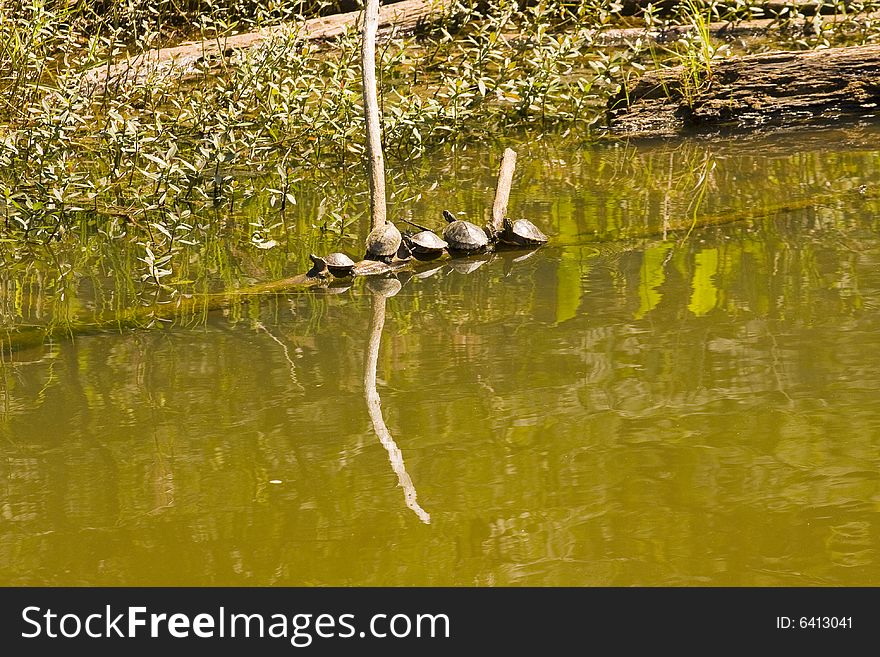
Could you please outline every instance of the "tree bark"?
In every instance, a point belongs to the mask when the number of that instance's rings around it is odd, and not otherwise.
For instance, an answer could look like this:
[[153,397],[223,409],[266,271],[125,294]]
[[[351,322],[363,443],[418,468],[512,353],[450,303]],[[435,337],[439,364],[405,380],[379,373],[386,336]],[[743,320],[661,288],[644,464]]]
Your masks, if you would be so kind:
[[609,101],[609,126],[613,133],[628,135],[673,136],[689,130],[712,131],[723,127],[747,129],[805,124],[825,124],[842,118],[880,114],[880,46],[870,45],[809,51],[767,53],[711,62],[711,71],[705,68],[694,85],[692,71],[677,67],[646,74],[628,89],[624,89]]
[[371,230],[384,225],[386,221],[385,179],[384,162],[381,139],[381,128],[377,90],[375,54],[379,15],[380,0],[365,0],[362,39],[362,78],[364,110],[366,129],[366,150],[369,172]]
[[507,213],[507,209],[517,157],[516,152],[509,148],[506,148],[503,155],[499,171],[495,197],[492,212],[492,219],[490,227],[490,231],[493,236],[497,236],[503,229],[503,221]]

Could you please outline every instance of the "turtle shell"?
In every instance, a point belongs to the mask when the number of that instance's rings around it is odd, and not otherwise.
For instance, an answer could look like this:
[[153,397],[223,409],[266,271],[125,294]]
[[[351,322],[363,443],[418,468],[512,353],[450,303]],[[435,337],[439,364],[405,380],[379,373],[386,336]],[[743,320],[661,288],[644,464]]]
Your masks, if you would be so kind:
[[392,222],[386,221],[384,225],[377,227],[370,232],[366,241],[366,248],[367,256],[373,258],[390,258],[396,254],[400,246],[402,238],[401,233]]
[[472,251],[481,249],[486,247],[489,242],[488,237],[484,231],[474,224],[463,220],[455,220],[448,224],[443,231],[443,238],[448,244],[449,249],[461,251]]
[[328,267],[353,267],[355,263],[350,257],[343,253],[339,252],[334,252],[325,257],[325,261]]
[[330,254],[325,258],[326,266],[334,276],[340,277],[351,276],[355,263],[350,257],[343,253],[335,252]]
[[519,219],[512,222],[508,219],[504,220],[504,230],[502,234],[502,239],[507,242],[520,246],[535,246],[547,242],[549,238],[531,222],[525,219]]
[[442,251],[448,246],[447,242],[442,239],[432,231],[428,230],[424,230],[409,237],[412,250],[417,253],[430,253]]

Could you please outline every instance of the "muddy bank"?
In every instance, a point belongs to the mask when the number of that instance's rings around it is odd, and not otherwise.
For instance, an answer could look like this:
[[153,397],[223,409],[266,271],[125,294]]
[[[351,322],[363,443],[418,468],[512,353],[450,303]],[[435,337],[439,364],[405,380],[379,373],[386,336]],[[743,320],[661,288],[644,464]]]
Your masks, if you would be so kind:
[[710,70],[699,72],[698,82],[694,83],[693,71],[677,67],[645,74],[628,89],[624,89],[609,101],[608,124],[613,134],[632,136],[675,136],[687,131],[729,128],[744,129],[805,124],[817,125],[841,119],[880,116],[880,46],[870,45],[809,51],[763,53],[713,62]]

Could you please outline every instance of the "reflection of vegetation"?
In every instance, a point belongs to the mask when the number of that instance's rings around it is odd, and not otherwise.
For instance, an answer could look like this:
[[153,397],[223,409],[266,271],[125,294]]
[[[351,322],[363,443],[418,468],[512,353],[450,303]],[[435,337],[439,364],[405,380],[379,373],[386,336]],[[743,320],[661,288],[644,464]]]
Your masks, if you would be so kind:
[[701,251],[694,256],[694,273],[692,279],[692,285],[693,291],[687,308],[697,316],[704,315],[715,308],[718,303],[718,291],[714,280],[718,269],[718,249],[706,249]]
[[[796,150],[783,139],[711,144],[713,161],[693,232],[663,235],[664,224],[691,226],[694,191],[705,169],[706,143],[580,149],[537,143],[517,146],[523,171],[511,197],[511,211],[532,217],[556,239],[524,261],[505,253],[467,276],[444,269],[428,279],[412,278],[388,307],[381,351],[383,421],[391,434],[407,436],[408,471],[433,509],[430,538],[420,523],[403,522],[398,490],[387,485],[388,460],[375,441],[363,400],[363,345],[372,317],[370,297],[356,280],[350,293],[256,296],[209,315],[180,317],[170,329],[79,337],[2,357],[0,437],[6,447],[0,466],[0,581],[7,583],[643,584],[647,582],[758,584],[877,582],[876,532],[869,525],[878,491],[878,337],[880,177],[874,128],[844,132],[851,145],[829,152],[839,133],[802,134]],[[77,262],[75,271],[37,259],[12,261],[0,277],[4,327],[72,321],[141,302],[142,284],[123,273],[133,262],[129,251],[77,251],[64,239],[51,247]],[[435,189],[405,208],[416,220],[430,223],[449,202],[473,216],[488,205],[495,173],[490,153],[455,150],[441,163],[418,162],[401,175],[401,189]],[[260,253],[228,238],[232,226],[196,255],[213,275],[192,276],[191,291],[217,290],[296,269],[296,241]],[[749,220],[702,227],[702,216],[754,216]]]
[[647,313],[654,309],[661,299],[661,287],[665,280],[665,267],[669,259],[671,244],[663,243],[656,246],[645,248],[643,252],[639,289],[640,297],[640,306],[634,317],[638,319],[644,317]]
[[[8,455],[0,464],[4,529],[0,537],[3,582],[186,582],[637,583],[651,580],[786,584],[789,569],[814,582],[876,582],[871,532],[860,531],[864,506],[877,494],[876,469],[876,313],[862,310],[878,297],[876,234],[810,210],[759,227],[729,226],[702,233],[678,247],[667,244],[652,259],[665,269],[662,278],[643,262],[654,245],[621,253],[588,253],[562,264],[563,249],[547,248],[504,274],[496,261],[467,276],[451,274],[408,283],[386,317],[383,402],[388,428],[411,439],[413,477],[436,507],[434,540],[400,527],[398,491],[386,486],[387,460],[360,446],[373,440],[362,405],[363,343],[372,316],[368,295],[357,294],[259,298],[208,324],[204,331],[151,332],[63,343],[41,361],[4,363],[4,416],[0,428]],[[288,346],[303,388],[290,381],[288,358],[261,333],[228,330],[237,316],[244,328],[257,318]],[[588,291],[560,317],[554,291],[575,286]],[[643,290],[650,285],[658,296],[645,310]],[[771,556],[805,546],[780,565]],[[853,253],[846,241],[859,236],[863,248]],[[282,487],[265,487],[274,476],[285,481]]]
[[[548,247],[508,270],[497,260],[467,276],[452,273],[408,282],[386,314],[382,360],[384,416],[389,431],[407,436],[410,473],[434,507],[431,538],[401,520],[399,490],[386,485],[388,461],[376,444],[363,403],[363,344],[373,315],[368,294],[262,297],[232,308],[228,318],[211,317],[203,331],[152,332],[75,340],[3,365],[4,413],[0,427],[7,455],[0,465],[4,530],[0,535],[0,580],[9,583],[132,582],[241,583],[638,583],[664,581],[745,584],[815,581],[832,584],[876,581],[874,534],[863,526],[877,493],[877,316],[879,248],[875,231],[850,210],[833,215],[820,209],[797,212],[756,226],[731,225],[700,232],[686,242],[635,244],[620,252]],[[249,329],[255,320],[268,328],[288,349]],[[582,289],[577,303],[559,301],[556,290]],[[296,363],[299,386],[290,379],[290,359]]]

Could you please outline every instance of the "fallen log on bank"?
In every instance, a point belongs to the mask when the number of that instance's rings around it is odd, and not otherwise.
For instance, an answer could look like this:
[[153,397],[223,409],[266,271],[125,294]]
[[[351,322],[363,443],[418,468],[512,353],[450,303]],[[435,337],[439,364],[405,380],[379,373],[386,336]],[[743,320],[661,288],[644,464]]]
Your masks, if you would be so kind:
[[[707,24],[706,29],[712,37],[723,40],[742,39],[761,36],[775,30],[789,34],[796,33],[813,34],[816,28],[812,18],[813,14],[806,14],[802,7],[800,17],[776,16],[769,18],[755,18],[747,20],[734,20],[714,21]],[[699,29],[694,23],[688,24],[666,24],[640,27],[608,28],[595,32],[594,41],[601,45],[609,45],[622,44],[640,39],[660,44],[673,42],[680,38],[698,33]],[[822,19],[822,25],[833,25],[846,21],[853,22],[880,19],[880,12],[865,12],[853,14],[833,14]]]
[[[255,47],[277,37],[293,33],[301,40],[330,40],[355,27],[361,12],[357,10],[271,26],[252,32],[191,42],[149,51],[115,61],[109,61],[86,72],[81,85],[85,91],[100,91],[116,84],[140,81],[159,71],[174,71],[186,75],[206,66],[217,65],[232,52]],[[769,0],[755,7],[763,12],[745,21],[715,21],[708,25],[709,33],[718,38],[764,34],[784,22],[787,29],[810,30],[809,18],[780,16],[785,7],[794,7],[803,16],[810,16],[816,13],[816,4],[811,0],[794,0],[782,3]],[[410,33],[430,21],[439,19],[455,6],[454,0],[400,0],[380,8],[378,28],[381,34],[393,29],[400,33]],[[595,29],[593,37],[598,44],[616,44],[640,38],[657,42],[667,42],[694,31],[692,24],[643,27],[604,28]],[[877,12],[863,14],[853,13],[850,7],[848,13],[837,13],[837,5],[821,5],[822,13],[834,15],[823,22],[879,17]],[[628,15],[638,14],[648,2],[640,0],[621,13]],[[654,3],[660,16],[672,10],[674,2],[662,7]]]
[[[116,62],[110,62],[86,72],[81,85],[87,90],[100,90],[116,84],[137,82],[160,70],[193,71],[237,50],[252,48],[278,37],[294,34],[297,39],[308,40],[332,39],[338,37],[348,30],[354,28],[361,14],[361,10],[314,18],[295,23],[288,23],[267,27],[258,31],[186,43],[171,47],[153,50]],[[402,0],[381,8],[378,20],[378,28],[380,32],[393,29],[399,32],[410,32],[420,27],[427,19],[439,16],[452,5],[452,0]]]
[[[795,10],[803,15],[828,14],[836,13],[842,8],[848,12],[853,12],[855,3],[851,0],[844,0],[840,4],[819,0],[766,0],[762,2],[752,2],[752,8],[766,15],[777,15],[789,13]],[[661,15],[670,13],[676,10],[678,5],[684,4],[679,0],[622,0],[620,13],[626,16],[637,15],[645,10],[649,5],[653,6],[655,12]],[[718,9],[722,11],[726,8],[723,3],[719,3]]]
[[869,45],[809,51],[764,53],[714,61],[700,72],[680,66],[646,74],[628,89],[623,89],[609,101],[608,122],[612,133],[630,136],[676,136],[688,131],[716,131],[723,128],[750,129],[798,124],[823,124],[845,117],[880,116],[880,45]]

